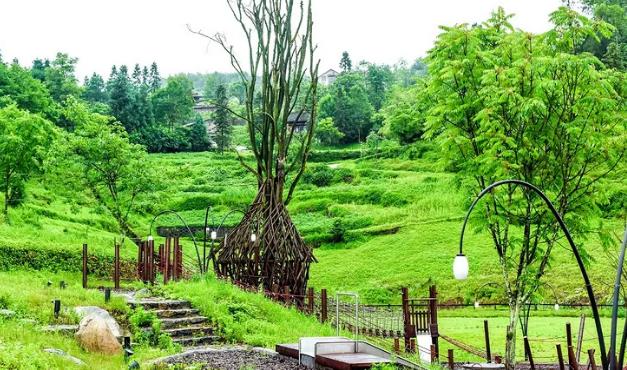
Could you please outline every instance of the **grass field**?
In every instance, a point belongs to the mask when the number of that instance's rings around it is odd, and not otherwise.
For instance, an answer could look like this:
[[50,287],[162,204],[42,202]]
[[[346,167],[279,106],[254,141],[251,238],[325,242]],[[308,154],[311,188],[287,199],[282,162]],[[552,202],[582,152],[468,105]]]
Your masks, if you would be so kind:
[[[460,283],[452,279],[451,264],[456,251],[462,218],[471,198],[459,191],[454,174],[443,171],[433,148],[425,144],[413,159],[377,158],[363,148],[353,147],[320,151],[315,155],[289,209],[298,228],[307,242],[314,246],[318,263],[312,266],[310,283],[317,288],[358,291],[367,302],[398,302],[400,286],[409,286],[412,297],[424,295],[428,285],[438,284],[441,300],[472,302],[477,288],[489,282],[498,282],[500,278],[490,240],[482,233],[467,233],[466,250],[471,264],[469,280]],[[149,161],[158,171],[159,177],[155,178],[156,192],[140,201],[140,211],[131,218],[134,228],[142,235],[148,235],[153,215],[163,210],[177,210],[190,225],[203,225],[206,206],[211,206],[210,223],[216,226],[230,209],[244,209],[256,194],[255,179],[241,167],[235,154],[196,153],[150,155]],[[44,177],[29,182],[27,199],[22,206],[11,210],[9,222],[0,223],[0,244],[10,247],[64,249],[80,253],[82,242],[88,242],[92,253],[112,256],[114,239],[120,239],[115,222],[104,209],[96,205],[87,194],[64,187],[59,180]],[[582,301],[584,296],[580,277],[571,253],[565,247],[554,250],[551,270],[545,278],[557,289],[559,301]],[[584,244],[593,259],[589,267],[602,303],[609,295],[611,277],[606,273],[607,257],[596,237],[592,234]],[[163,215],[156,220],[154,226],[181,225],[174,215]],[[136,257],[136,246],[127,241],[122,248],[123,257]],[[184,249],[189,261],[194,261],[195,252],[189,240],[184,240]],[[339,223],[344,241],[338,243],[330,241]],[[619,234],[622,226],[619,220],[607,220]],[[236,212],[224,224],[233,226],[240,218]],[[341,159],[352,152],[351,159]],[[489,292],[496,299],[499,293]]]

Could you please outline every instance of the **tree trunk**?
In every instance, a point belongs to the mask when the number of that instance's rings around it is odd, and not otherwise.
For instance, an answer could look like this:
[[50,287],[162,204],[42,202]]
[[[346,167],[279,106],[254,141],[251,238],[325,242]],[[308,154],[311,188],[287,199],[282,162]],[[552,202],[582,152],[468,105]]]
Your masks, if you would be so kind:
[[516,340],[517,324],[519,319],[520,309],[520,302],[516,299],[513,304],[510,302],[510,312],[509,323],[507,327],[506,336],[505,362],[505,366],[507,370],[514,370],[516,363]]

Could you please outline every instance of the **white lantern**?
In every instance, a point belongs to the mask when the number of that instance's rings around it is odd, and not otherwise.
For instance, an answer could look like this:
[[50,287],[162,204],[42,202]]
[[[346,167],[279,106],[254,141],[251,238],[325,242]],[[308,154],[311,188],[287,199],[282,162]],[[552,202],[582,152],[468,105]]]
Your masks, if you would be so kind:
[[481,307],[480,306],[480,305],[479,301],[475,301],[474,303],[474,307],[477,308]]
[[257,238],[256,234],[254,233],[252,233],[250,238],[251,242],[255,242]]
[[216,240],[217,238],[217,232],[215,231],[211,231],[210,236],[210,237],[212,240]]
[[555,311],[558,311],[560,309],[560,305],[557,303],[555,303],[554,307]]
[[152,235],[148,235],[147,240],[149,241],[153,241],[154,240]]
[[466,256],[462,254],[458,254],[454,259],[453,268],[454,277],[458,280],[465,280],[468,276],[469,267],[468,260]]

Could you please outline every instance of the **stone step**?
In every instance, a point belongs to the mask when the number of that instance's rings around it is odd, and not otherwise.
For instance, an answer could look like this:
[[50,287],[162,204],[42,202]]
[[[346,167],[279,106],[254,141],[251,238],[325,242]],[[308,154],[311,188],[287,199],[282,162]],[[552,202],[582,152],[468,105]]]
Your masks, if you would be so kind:
[[184,347],[189,347],[196,346],[207,345],[215,343],[219,341],[219,336],[207,336],[195,337],[189,336],[187,337],[181,337],[173,338],[173,342],[180,345]]
[[164,310],[187,309],[191,308],[190,302],[183,300],[143,300],[135,303],[146,309],[153,310]]
[[213,328],[204,326],[190,326],[188,327],[164,329],[163,328],[162,332],[169,335],[174,339],[175,338],[190,336],[209,336],[213,334]]
[[179,318],[193,316],[197,316],[199,312],[197,309],[182,308],[184,309],[173,309],[157,310],[153,310],[157,317],[162,319],[167,318]]
[[203,316],[186,316],[188,317],[172,318],[160,318],[161,324],[161,328],[164,329],[176,328],[180,328],[188,326],[192,326],[196,324],[201,324],[206,322],[207,318]]

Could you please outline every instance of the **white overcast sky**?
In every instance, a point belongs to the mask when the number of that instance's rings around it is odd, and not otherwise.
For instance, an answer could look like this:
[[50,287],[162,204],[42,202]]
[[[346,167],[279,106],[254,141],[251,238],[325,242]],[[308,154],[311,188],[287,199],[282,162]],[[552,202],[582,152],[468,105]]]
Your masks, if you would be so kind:
[[[28,65],[35,57],[52,58],[58,50],[79,58],[76,74],[80,78],[95,71],[108,77],[112,64],[147,65],[156,60],[163,76],[183,72],[231,71],[229,61],[218,47],[187,31],[186,23],[207,33],[224,32],[235,45],[240,32],[233,20],[224,0],[9,0],[3,2],[0,12],[0,50],[6,62],[18,57],[21,64]],[[336,68],[342,52],[347,49],[355,63],[361,60],[392,64],[402,58],[409,61],[426,54],[439,32],[438,26],[480,22],[486,19],[494,8],[502,5],[508,13],[514,13],[513,26],[532,32],[543,32],[550,28],[548,15],[561,4],[560,0],[353,0],[313,0],[315,42],[319,45],[318,56],[322,60],[321,69]]]

